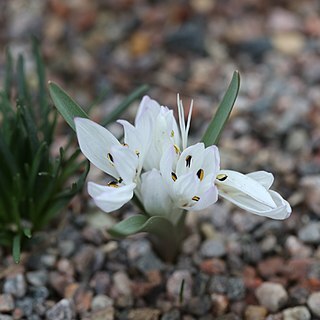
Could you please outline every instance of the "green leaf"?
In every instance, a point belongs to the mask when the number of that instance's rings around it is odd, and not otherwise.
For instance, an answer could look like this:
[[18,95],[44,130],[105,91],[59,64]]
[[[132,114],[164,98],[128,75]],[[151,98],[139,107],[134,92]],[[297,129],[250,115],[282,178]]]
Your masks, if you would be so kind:
[[32,236],[31,229],[29,228],[24,228],[23,231],[24,234],[27,238],[31,238]]
[[116,224],[111,228],[108,231],[109,234],[115,237],[123,237],[137,233],[143,231],[143,228],[148,219],[149,218],[143,215],[134,215]]
[[139,98],[149,90],[149,86],[144,84],[145,85],[142,85],[136,89],[118,105],[102,122],[102,125],[105,126],[117,120],[122,113],[137,99]]
[[74,119],[76,117],[88,118],[88,115],[63,89],[56,84],[52,82],[49,82],[49,89],[51,97],[56,107],[66,121],[75,132],[75,128]]
[[21,238],[20,234],[16,234],[13,239],[13,243],[12,250],[13,256],[15,263],[19,263],[20,262],[21,244]]
[[217,144],[222,131],[229,117],[238,94],[240,85],[240,76],[238,71],[233,72],[233,76],[228,88],[218,108],[203,137],[202,140],[206,146],[211,146],[209,145]]
[[13,61],[11,53],[9,49],[7,47],[6,54],[5,72],[4,89],[5,93],[8,98],[10,97],[11,87],[13,80]]

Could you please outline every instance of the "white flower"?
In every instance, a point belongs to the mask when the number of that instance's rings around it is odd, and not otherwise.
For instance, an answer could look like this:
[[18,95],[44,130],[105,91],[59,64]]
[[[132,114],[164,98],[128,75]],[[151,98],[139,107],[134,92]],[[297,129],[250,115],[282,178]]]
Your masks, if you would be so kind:
[[166,184],[170,196],[175,206],[182,209],[197,211],[206,208],[217,201],[218,195],[217,189],[214,182],[219,169],[219,164],[220,160],[217,146],[212,146],[205,148],[203,143],[196,143],[198,144],[186,148],[180,155],[174,147],[169,147],[161,159],[160,168],[161,174]]
[[147,116],[144,119],[135,127],[124,121],[121,121],[125,132],[124,144],[121,144],[108,130],[96,123],[88,119],[82,118],[75,118],[75,123],[77,136],[82,153],[97,167],[115,179],[111,181],[105,186],[90,182],[88,184],[88,192],[93,198],[97,206],[108,213],[119,208],[133,197],[134,190],[139,182],[143,161],[150,144],[150,123]]
[[291,208],[288,202],[281,197],[278,193],[272,190],[269,190],[274,180],[273,174],[263,171],[253,172],[245,175],[235,171],[227,170],[220,170],[215,182],[218,188],[219,194],[222,197],[226,199],[243,209],[258,215],[280,220],[288,218],[291,213]]

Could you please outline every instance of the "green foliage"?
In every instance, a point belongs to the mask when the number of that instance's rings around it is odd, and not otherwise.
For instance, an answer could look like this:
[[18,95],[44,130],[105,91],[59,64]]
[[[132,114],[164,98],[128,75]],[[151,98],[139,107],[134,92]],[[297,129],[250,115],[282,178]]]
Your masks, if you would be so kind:
[[[72,152],[70,148],[72,144],[68,144],[67,150],[60,149],[60,153],[57,158],[53,158],[50,153],[50,149],[56,124],[57,114],[56,109],[51,107],[47,93],[44,67],[37,42],[33,42],[33,53],[36,67],[37,87],[32,90],[25,74],[24,59],[21,54],[15,64],[8,49],[5,70],[4,86],[0,91],[0,224],[0,245],[12,245],[14,261],[19,262],[21,242],[25,237],[30,238],[33,232],[42,228],[66,206],[70,200],[83,186],[89,167],[89,162],[80,160],[80,150]],[[69,187],[65,187],[76,173],[81,173],[79,177]]]
[[219,106],[204,135],[202,140],[206,146],[209,146],[218,143],[220,135],[221,134],[226,123],[230,115],[236,99],[238,95],[240,84],[240,75],[238,71],[233,72],[233,76],[228,88]]

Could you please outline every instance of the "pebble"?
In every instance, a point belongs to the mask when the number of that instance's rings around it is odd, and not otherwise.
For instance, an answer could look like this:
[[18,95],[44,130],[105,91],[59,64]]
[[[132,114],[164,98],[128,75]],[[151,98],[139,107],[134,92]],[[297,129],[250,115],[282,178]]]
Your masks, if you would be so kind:
[[308,309],[304,306],[296,306],[298,307],[289,308],[284,310],[283,313],[283,320],[309,320],[311,319],[311,315]]
[[179,310],[177,309],[172,309],[171,311],[167,312],[162,315],[161,320],[179,320],[181,319],[181,315]]
[[207,259],[202,261],[200,265],[200,269],[205,273],[210,275],[217,274],[222,274],[226,272],[226,264],[223,260],[216,258],[212,258],[214,259]]
[[131,241],[128,246],[127,252],[128,256],[131,261],[134,261],[142,256],[149,254],[150,250],[151,252],[151,247],[150,243],[147,239],[143,239],[143,238],[135,241]]
[[121,271],[118,271],[113,275],[113,279],[114,287],[116,291],[119,295],[129,296],[132,294],[131,287],[131,282],[126,273]]
[[128,316],[128,320],[157,320],[159,319],[160,311],[156,309],[148,308],[137,308],[139,309],[134,309],[129,311]]
[[191,298],[192,294],[192,288],[193,282],[192,277],[190,271],[186,270],[178,270],[173,272],[169,278],[168,278],[166,286],[167,292],[170,297],[176,301],[179,301],[180,297],[181,287],[184,280],[183,289],[183,301],[187,301]]
[[312,174],[313,175],[306,176],[301,179],[300,184],[301,189],[304,191],[304,196],[306,205],[315,213],[319,216],[320,216],[320,175]]
[[138,259],[135,264],[139,271],[145,274],[151,271],[156,270],[164,270],[165,266],[165,265],[151,250],[150,252],[144,255],[139,258]]
[[29,283],[34,286],[40,287],[45,286],[48,280],[48,274],[46,270],[37,270],[35,271],[30,271],[26,273],[26,278]]
[[298,238],[292,235],[291,235],[286,239],[285,246],[292,258],[306,258],[311,256],[312,254],[312,249],[308,246],[304,245]]
[[0,297],[0,312],[9,312],[13,310],[14,308],[15,307],[13,298],[11,294],[1,294]]
[[311,222],[309,223],[299,230],[298,235],[299,239],[304,242],[306,243],[319,244],[320,242],[320,222]]
[[73,305],[69,300],[65,299],[64,299],[62,300],[61,300],[46,312],[46,316],[47,320],[70,320],[74,319],[74,309]]
[[90,285],[94,290],[97,294],[106,294],[108,291],[110,287],[111,281],[109,273],[104,271],[100,271],[96,272],[90,282]]
[[209,283],[209,287],[208,289],[210,293],[226,294],[227,297],[231,300],[238,300],[243,298],[245,294],[245,288],[244,283],[242,278],[238,277],[229,277],[221,275],[214,275],[211,279]]
[[188,312],[198,317],[205,315],[208,313],[212,306],[212,301],[210,297],[206,295],[205,296],[199,297],[193,297],[189,300],[188,301],[186,308],[187,308]]
[[278,311],[278,310],[286,304],[288,300],[288,295],[286,291],[282,285],[277,283],[268,282],[264,282],[263,284],[256,289],[255,293],[257,298],[262,306],[266,307],[269,311],[274,312]]
[[320,290],[319,292],[315,292],[311,294],[308,298],[307,303],[308,306],[312,312],[314,314],[319,317],[320,317]]
[[268,311],[265,307],[261,306],[250,305],[246,307],[244,315],[245,316],[245,320],[265,320],[266,314],[267,316]]
[[219,316],[223,315],[226,311],[229,305],[229,301],[227,297],[226,296],[221,294],[217,294],[213,293],[214,294],[211,294],[212,305],[212,309],[214,313],[215,316]]
[[0,314],[0,320],[13,320],[13,317],[8,315],[2,314]]
[[202,243],[200,251],[201,251],[201,255],[205,258],[218,258],[223,256],[226,254],[226,250],[225,245],[223,241],[219,239],[210,239],[206,240]]
[[81,248],[80,249],[74,257],[73,260],[76,270],[79,274],[83,275],[88,274],[88,275],[92,273],[93,272],[93,268],[95,257],[96,248],[90,245],[86,245]]
[[100,310],[94,311],[91,312],[89,317],[87,318],[83,317],[82,320],[112,320],[116,319],[115,316],[115,311],[113,307],[108,307]]
[[91,304],[91,310],[94,311],[100,310],[113,306],[113,298],[112,300],[109,296],[103,295],[98,295],[94,297],[93,298]]
[[12,294],[14,296],[18,298],[19,298],[23,297],[26,293],[27,287],[24,275],[19,273],[13,277],[7,278],[4,283],[3,290],[4,293]]
[[197,251],[201,241],[200,235],[197,233],[193,233],[195,234],[192,234],[184,240],[182,247],[182,252],[188,255],[190,255]]

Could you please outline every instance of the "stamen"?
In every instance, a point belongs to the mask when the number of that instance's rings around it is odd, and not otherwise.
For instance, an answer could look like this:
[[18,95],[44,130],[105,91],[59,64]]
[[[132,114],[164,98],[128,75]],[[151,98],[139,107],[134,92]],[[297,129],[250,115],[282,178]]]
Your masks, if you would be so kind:
[[172,129],[171,133],[171,137],[174,137],[174,131]]
[[190,169],[191,163],[192,156],[190,155],[189,154],[186,158],[186,167],[189,167]]
[[203,169],[199,169],[197,173],[197,175],[201,182],[203,180],[204,176],[204,170]]
[[118,182],[119,181],[112,180],[114,181],[110,181],[107,185],[107,186],[115,188],[118,188],[119,187]]
[[200,199],[200,197],[198,196],[194,196],[192,199],[192,200],[197,201],[201,200]]
[[140,152],[137,150],[135,150],[135,154],[139,157],[140,156]]
[[118,183],[122,183],[123,181],[124,180],[120,177],[119,176]]
[[177,175],[173,172],[171,172],[171,176],[173,181],[176,181],[177,179]]
[[128,147],[128,144],[124,143],[122,143],[122,146],[127,147]]
[[174,147],[176,154],[180,154],[180,148],[175,144],[174,143]]
[[110,152],[109,154],[108,152],[107,157],[113,164],[114,160],[113,157]]
[[228,176],[225,174],[218,174],[216,177],[217,180],[221,181],[225,181],[226,180]]

